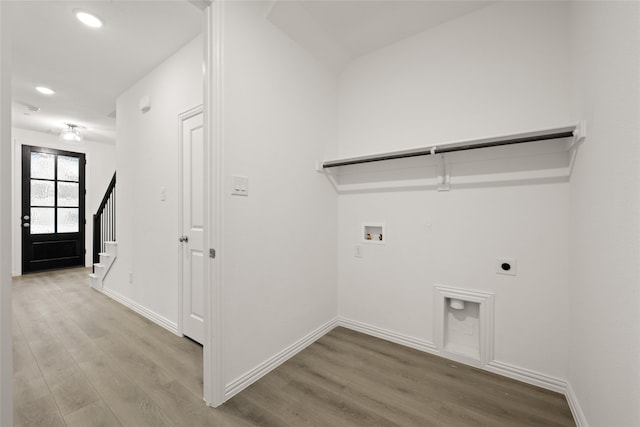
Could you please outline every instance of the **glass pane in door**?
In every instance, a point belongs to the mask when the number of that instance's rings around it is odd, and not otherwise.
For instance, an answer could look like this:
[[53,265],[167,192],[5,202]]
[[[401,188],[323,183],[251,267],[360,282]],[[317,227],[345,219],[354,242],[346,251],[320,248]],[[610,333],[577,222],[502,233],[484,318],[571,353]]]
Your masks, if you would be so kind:
[[79,209],[75,208],[58,208],[57,233],[73,233],[79,231]]
[[57,205],[61,207],[79,207],[79,183],[58,182]]
[[55,232],[55,212],[54,208],[31,208],[30,213],[31,213],[30,224],[30,234],[49,234]]
[[36,152],[31,152],[31,178],[46,179],[54,180],[55,176],[55,155],[51,154]]
[[75,157],[71,157],[60,155],[58,157],[58,175],[57,179],[65,181],[79,181],[79,159]]
[[50,181],[38,180],[33,179],[30,181],[31,185],[31,200],[30,204],[33,206],[54,206],[54,196],[55,192],[54,187],[54,182]]

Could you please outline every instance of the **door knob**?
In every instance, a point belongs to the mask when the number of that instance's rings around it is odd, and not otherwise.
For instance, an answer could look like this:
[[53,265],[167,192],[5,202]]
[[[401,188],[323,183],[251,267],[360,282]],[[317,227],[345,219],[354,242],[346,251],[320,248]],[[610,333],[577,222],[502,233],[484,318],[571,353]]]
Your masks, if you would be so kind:
[[23,227],[28,228],[30,227],[30,224],[28,223],[23,223]]
[[30,219],[30,216],[28,215],[24,215],[23,218],[26,222],[27,221]]
[[188,236],[184,236],[184,235],[180,237],[179,240],[181,242],[188,242]]

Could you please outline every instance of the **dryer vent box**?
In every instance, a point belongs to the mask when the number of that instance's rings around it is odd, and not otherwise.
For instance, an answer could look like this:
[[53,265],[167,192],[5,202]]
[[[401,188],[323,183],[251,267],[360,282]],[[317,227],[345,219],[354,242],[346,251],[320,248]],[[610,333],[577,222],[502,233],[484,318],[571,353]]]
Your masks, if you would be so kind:
[[517,260],[512,258],[496,258],[496,274],[508,275],[517,276]]

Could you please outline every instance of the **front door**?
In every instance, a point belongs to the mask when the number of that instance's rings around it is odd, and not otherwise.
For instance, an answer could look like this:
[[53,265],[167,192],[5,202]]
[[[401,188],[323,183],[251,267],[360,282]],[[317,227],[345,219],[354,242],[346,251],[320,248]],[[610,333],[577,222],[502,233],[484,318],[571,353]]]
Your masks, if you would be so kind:
[[204,168],[205,160],[204,151],[203,114],[201,108],[197,108],[184,113],[180,117],[182,160],[182,235],[180,239],[183,243],[182,262],[182,326],[183,334],[202,344],[204,339],[204,287],[203,276],[205,265],[204,232]]
[[85,154],[28,146],[22,146],[22,272],[25,273],[85,265]]

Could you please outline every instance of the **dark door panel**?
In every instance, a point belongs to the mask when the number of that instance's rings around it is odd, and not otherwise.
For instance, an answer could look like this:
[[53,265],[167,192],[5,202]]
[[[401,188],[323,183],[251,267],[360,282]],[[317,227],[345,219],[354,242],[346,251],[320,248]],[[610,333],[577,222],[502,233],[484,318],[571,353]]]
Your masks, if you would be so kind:
[[85,154],[28,146],[22,146],[22,259],[23,273],[84,265],[85,257]]

